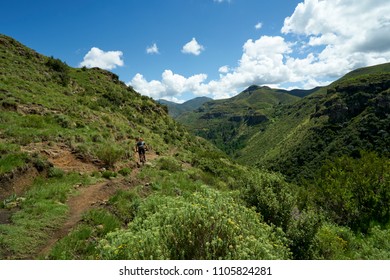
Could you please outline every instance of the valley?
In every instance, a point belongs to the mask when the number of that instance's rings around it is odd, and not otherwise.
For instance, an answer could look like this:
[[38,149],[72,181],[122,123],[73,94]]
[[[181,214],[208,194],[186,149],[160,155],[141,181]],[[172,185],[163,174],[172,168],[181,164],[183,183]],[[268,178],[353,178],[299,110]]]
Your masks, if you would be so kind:
[[[232,259],[279,259],[342,260],[390,259],[390,63],[354,70],[328,86],[309,90],[283,90],[253,85],[233,98],[221,100],[202,98],[175,109],[176,105],[156,101],[139,93],[121,81],[114,73],[98,68],[72,68],[59,59],[42,55],[8,36],[0,36],[0,259],[109,260],[135,259],[139,260],[172,259],[203,260]],[[142,137],[149,147],[146,165],[140,165],[134,149],[137,137]]]

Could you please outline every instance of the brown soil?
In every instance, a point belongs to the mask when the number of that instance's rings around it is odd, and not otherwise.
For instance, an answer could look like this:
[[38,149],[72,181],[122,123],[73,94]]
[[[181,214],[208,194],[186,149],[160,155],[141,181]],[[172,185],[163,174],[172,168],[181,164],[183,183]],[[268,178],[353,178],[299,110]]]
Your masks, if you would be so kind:
[[0,201],[14,194],[18,196],[22,195],[33,182],[34,178],[39,174],[35,168],[31,167],[28,167],[24,169],[19,169],[15,171],[11,174],[7,174],[7,176],[3,176],[0,180]]
[[[69,209],[69,213],[67,219],[60,228],[52,232],[51,236],[47,242],[38,250],[37,254],[31,257],[31,259],[38,257],[43,259],[48,254],[56,242],[67,235],[82,219],[84,213],[94,207],[105,205],[109,198],[113,195],[120,189],[128,189],[140,183],[135,178],[140,169],[136,168],[138,159],[138,155],[135,155],[132,162],[128,163],[130,168],[134,167],[129,179],[121,178],[111,180],[107,180],[88,186],[80,187],[76,195],[70,197],[67,202]],[[23,150],[29,153],[37,153],[45,156],[49,162],[53,164],[54,167],[59,168],[67,172],[74,172],[89,173],[100,170],[100,166],[90,162],[86,162],[76,157],[66,145],[62,144],[49,145],[49,143],[44,142],[42,143],[34,143],[24,147]],[[28,174],[21,177],[13,183],[23,190],[23,186],[30,185],[36,175]],[[4,209],[0,214],[0,222],[9,223],[12,213],[18,210],[11,211]],[[153,151],[149,151],[146,155],[148,162],[152,161],[158,157]],[[30,180],[25,179],[30,177]]]
[[82,219],[83,214],[88,210],[99,205],[104,205],[107,201],[117,190],[122,189],[126,187],[126,185],[122,184],[120,180],[116,180],[108,182],[106,181],[102,182],[82,188],[77,195],[72,197],[68,199],[67,204],[69,207],[69,214],[67,219],[62,226],[62,227],[55,231],[51,237],[44,246],[40,250],[39,256],[44,256],[48,254],[55,243],[59,240],[67,235]]
[[68,172],[74,171],[79,172],[89,173],[97,170],[100,168],[95,163],[87,162],[77,157],[76,154],[72,153],[71,149],[64,144],[59,144],[51,145],[47,142],[42,142],[40,143],[33,143],[27,146],[23,147],[22,151],[23,150],[29,153],[37,153],[43,155],[51,163],[56,167]]

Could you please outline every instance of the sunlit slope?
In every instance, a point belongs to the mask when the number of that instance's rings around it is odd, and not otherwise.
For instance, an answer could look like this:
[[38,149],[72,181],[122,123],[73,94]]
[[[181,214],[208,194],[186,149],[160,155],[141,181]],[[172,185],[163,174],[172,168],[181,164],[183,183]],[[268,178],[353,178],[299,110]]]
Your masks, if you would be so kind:
[[301,98],[291,95],[286,91],[274,89],[267,87],[252,86],[233,98],[207,102],[197,110],[180,115],[177,120],[184,125],[195,134],[211,141],[218,147],[233,156],[245,145],[247,140],[256,132],[266,127],[272,118],[271,116],[275,109],[283,104],[290,104],[295,102]]
[[275,116],[274,120],[264,131],[258,132],[250,139],[240,155],[239,161],[280,171],[291,177],[295,177],[299,175],[310,176],[326,160],[342,154],[358,156],[360,150],[373,150],[385,155],[389,155],[390,139],[389,135],[390,127],[390,63],[361,69],[348,74],[339,80],[313,94],[306,97],[294,104],[281,108]]

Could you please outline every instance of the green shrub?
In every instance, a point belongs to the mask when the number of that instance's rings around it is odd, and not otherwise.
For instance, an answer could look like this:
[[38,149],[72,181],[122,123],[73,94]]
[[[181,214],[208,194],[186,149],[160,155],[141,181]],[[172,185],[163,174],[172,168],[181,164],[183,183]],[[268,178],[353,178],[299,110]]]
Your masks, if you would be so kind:
[[141,202],[141,198],[135,190],[128,191],[119,190],[115,195],[111,197],[108,204],[112,207],[111,210],[118,218],[120,220],[125,224],[133,220],[137,212]]
[[66,64],[59,59],[56,59],[52,57],[51,57],[47,59],[46,65],[55,72],[54,76],[59,82],[62,86],[66,86],[68,85],[70,81],[69,68]]
[[353,158],[346,156],[336,158],[333,162],[329,162],[322,167],[320,176],[315,180],[315,199],[318,206],[325,210],[333,221],[340,225],[346,225],[357,231],[367,232],[369,227],[372,222],[377,222],[381,224],[385,224],[389,221],[390,215],[390,159],[382,158],[375,153],[362,152],[360,158]]
[[390,260],[390,229],[388,228],[382,229],[378,226],[373,226],[368,230],[368,234],[361,237],[357,239],[358,243],[354,247],[356,248],[351,248],[351,252],[352,258],[356,259],[377,260]]
[[269,224],[273,224],[286,230],[290,221],[293,209],[295,207],[297,199],[296,195],[293,193],[291,185],[287,183],[281,175],[274,173],[267,173],[259,171],[258,172],[246,173],[245,186],[242,192],[242,196],[249,206],[253,206],[263,216],[265,221]]
[[21,126],[28,128],[40,129],[45,128],[46,124],[44,117],[43,117],[39,115],[27,115],[23,117],[23,124],[22,122]]
[[295,210],[287,226],[286,235],[290,242],[289,247],[293,255],[294,259],[312,259],[314,253],[313,248],[315,242],[315,238],[318,231],[322,223],[322,215],[316,211],[311,209],[301,210],[295,209]]
[[231,196],[203,187],[201,191],[193,193],[185,197],[181,196],[175,198],[158,195],[150,197],[140,206],[137,216],[127,229],[107,234],[106,239],[101,241],[99,247],[102,259],[285,259],[290,257],[290,253],[283,243],[283,238],[273,232],[272,228],[261,222],[258,214],[234,201]]
[[264,221],[271,225],[279,227],[286,233],[286,237],[289,239],[289,247],[293,255],[294,259],[310,259],[313,253],[312,249],[313,243],[318,229],[322,222],[322,216],[316,211],[312,209],[306,209],[300,210],[298,207],[298,188],[290,183],[287,183],[281,175],[276,173],[267,173],[259,171],[255,172],[246,172],[241,196],[248,206],[255,207],[256,211],[264,217]]
[[39,172],[47,171],[52,165],[50,162],[43,158],[38,154],[33,154],[32,158],[30,159],[32,164]]
[[68,116],[61,114],[59,114],[54,116],[54,120],[63,128],[72,128],[73,125],[72,122]]
[[0,155],[3,156],[6,154],[8,154],[18,152],[20,151],[20,146],[15,144],[4,142],[0,142]]
[[74,152],[83,158],[90,158],[92,157],[92,153],[91,148],[90,146],[84,143],[75,145],[73,143],[73,148]]
[[74,230],[65,237],[56,243],[48,256],[48,259],[58,260],[62,260],[93,259],[96,254],[96,241],[94,235],[94,228],[91,226],[85,224],[81,224]]
[[165,170],[171,172],[175,172],[180,171],[182,170],[181,165],[178,161],[171,157],[161,157],[158,159],[157,166],[160,170]]
[[313,257],[315,259],[332,260],[336,260],[349,259],[348,254],[348,250],[352,247],[355,242],[355,237],[353,233],[350,229],[346,227],[342,227],[332,224],[324,223],[318,231],[316,235],[312,249],[314,250]]
[[121,147],[118,146],[111,143],[106,143],[98,146],[96,153],[97,157],[104,162],[104,164],[108,167],[113,167],[115,163],[121,159],[125,154],[125,150]]
[[381,228],[380,226],[376,225],[369,228],[366,234],[358,233],[354,233],[350,228],[338,226],[334,224],[325,223],[319,230],[316,236],[313,248],[315,252],[313,256],[314,259],[323,259],[327,260],[342,259],[369,260],[390,260],[390,232],[389,227]]

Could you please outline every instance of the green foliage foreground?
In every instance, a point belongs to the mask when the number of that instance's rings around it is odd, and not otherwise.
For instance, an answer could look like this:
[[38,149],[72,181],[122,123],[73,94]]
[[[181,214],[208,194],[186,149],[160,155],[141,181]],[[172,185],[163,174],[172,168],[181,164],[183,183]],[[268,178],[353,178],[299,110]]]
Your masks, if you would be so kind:
[[281,242],[281,238],[277,236],[271,227],[261,222],[258,214],[254,211],[245,207],[234,201],[232,197],[203,186],[200,191],[191,194],[185,197],[152,196],[140,207],[139,212],[135,220],[130,224],[128,229],[120,230],[109,234],[100,243],[99,249],[102,259],[285,259],[291,257],[288,248]]
[[[3,71],[0,77],[0,180],[4,182],[18,173],[33,167],[41,173],[22,197],[12,195],[0,203],[0,208],[14,208],[8,224],[0,224],[0,259],[38,258],[65,259],[384,259],[390,259],[390,164],[388,156],[389,138],[389,73],[349,80],[287,107],[277,106],[273,116],[274,121],[251,127],[257,134],[249,139],[251,144],[242,150],[243,162],[280,171],[289,179],[280,174],[236,164],[205,141],[192,136],[166,114],[166,108],[143,96],[121,82],[115,74],[99,69],[74,69],[57,59],[44,57],[8,37],[0,35],[0,64]],[[65,221],[69,211],[66,201],[77,186],[89,184],[97,180],[89,175],[72,174],[50,166],[43,157],[23,152],[44,143],[48,147],[64,147],[86,162],[99,162],[110,170],[99,175],[108,179],[115,177],[122,184],[128,184],[128,189],[117,193],[104,205],[91,209],[69,235],[58,241],[48,256],[37,256],[39,250]],[[141,169],[137,178],[122,178],[132,176],[133,140],[142,135],[159,158]],[[233,126],[237,137],[230,147],[236,150],[244,143],[242,125]],[[231,140],[232,127],[216,123],[215,127],[229,132],[220,139]],[[242,115],[232,115],[232,120],[249,119]],[[207,118],[209,128],[215,120]]]
[[338,224],[347,226],[356,231],[367,232],[370,226],[373,222],[385,224],[389,221],[390,215],[390,160],[380,157],[376,153],[370,152],[371,153],[363,152],[357,159],[345,156],[340,157],[331,162],[326,163],[321,170],[320,174],[316,180],[314,190],[317,204],[326,211],[328,217]]

